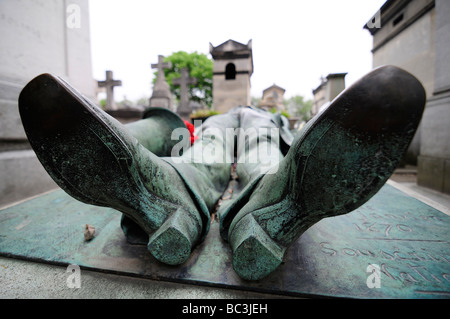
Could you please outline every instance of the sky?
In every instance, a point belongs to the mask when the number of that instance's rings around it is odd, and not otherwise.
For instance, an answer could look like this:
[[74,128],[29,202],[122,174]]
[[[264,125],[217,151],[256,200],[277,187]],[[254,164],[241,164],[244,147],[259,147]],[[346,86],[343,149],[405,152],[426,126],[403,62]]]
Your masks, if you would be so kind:
[[363,27],[379,10],[386,0],[233,0],[89,0],[93,75],[96,80],[104,80],[106,70],[113,70],[114,78],[122,81],[122,87],[115,88],[115,99],[119,101],[126,98],[132,101],[151,96],[153,72],[150,65],[157,62],[158,55],[168,56],[174,52],[180,51],[205,53],[209,58],[209,42],[215,47],[230,39],[246,44],[252,38],[254,72],[251,78],[251,97],[261,98],[263,90],[274,84],[286,89],[285,98],[300,95],[312,100],[312,90],[320,86],[320,79],[331,73],[347,73],[346,86],[350,85],[372,70],[372,36]]

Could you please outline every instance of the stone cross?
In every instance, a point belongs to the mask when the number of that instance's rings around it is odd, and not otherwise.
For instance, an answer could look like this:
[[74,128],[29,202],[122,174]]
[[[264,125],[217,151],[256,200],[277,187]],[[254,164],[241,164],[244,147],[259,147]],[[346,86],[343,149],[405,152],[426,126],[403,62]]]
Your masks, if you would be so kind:
[[164,69],[167,69],[172,67],[172,66],[171,62],[164,62],[164,56],[160,55],[158,57],[158,63],[156,64],[151,64],[151,66],[153,69],[157,69],[158,73],[157,78],[157,82],[160,81],[164,81],[165,79]]
[[169,85],[167,83],[165,78],[164,69],[173,67],[170,62],[164,62],[164,56],[158,55],[158,64],[151,64],[151,67],[158,70],[156,82],[153,88],[153,92],[150,101],[150,107],[162,107],[167,108],[171,110],[172,108],[172,98]]
[[180,104],[178,108],[177,113],[183,118],[187,119],[192,111],[189,106],[189,85],[197,84],[197,79],[189,77],[189,70],[186,68],[181,68],[181,78],[173,79],[172,83],[175,85],[179,85],[181,90],[180,95]]
[[113,79],[113,72],[108,70],[107,72],[106,70],[106,80],[104,81],[98,81],[98,87],[105,87],[106,89],[106,109],[113,110],[117,109],[114,99],[114,90],[113,90],[115,86],[122,86],[122,81]]

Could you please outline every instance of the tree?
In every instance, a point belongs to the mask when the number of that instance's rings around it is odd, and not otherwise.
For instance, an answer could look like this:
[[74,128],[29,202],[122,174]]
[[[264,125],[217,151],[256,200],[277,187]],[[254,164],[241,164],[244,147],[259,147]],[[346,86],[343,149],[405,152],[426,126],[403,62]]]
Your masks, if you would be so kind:
[[[178,51],[169,56],[165,57],[164,61],[173,63],[171,69],[164,69],[166,80],[170,87],[170,91],[175,95],[178,101],[180,100],[180,87],[173,85],[173,79],[181,77],[181,69],[186,67],[189,69],[190,77],[197,78],[197,84],[191,85],[189,91],[191,100],[210,107],[212,106],[212,89],[213,67],[213,61],[208,58],[205,54],[197,53],[199,52],[188,53],[184,51]],[[154,84],[156,81],[157,72],[156,70],[153,82]]]
[[306,121],[310,120],[312,117],[312,113],[313,101],[311,100],[306,100],[306,102],[304,96],[296,95],[298,96],[294,96],[289,99],[285,101],[285,105],[289,113],[293,115],[302,117],[303,120]]

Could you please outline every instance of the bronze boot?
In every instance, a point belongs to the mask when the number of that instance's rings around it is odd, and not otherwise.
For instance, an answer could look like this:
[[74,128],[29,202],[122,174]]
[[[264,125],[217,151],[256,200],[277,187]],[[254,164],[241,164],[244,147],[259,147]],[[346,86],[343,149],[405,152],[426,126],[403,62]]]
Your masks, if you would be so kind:
[[184,183],[174,168],[141,145],[124,126],[97,107],[60,78],[44,73],[32,80],[22,91],[19,98],[19,109],[25,131],[32,147],[46,170],[59,186],[71,196],[87,204],[111,207],[121,212],[127,216],[149,235],[148,248],[155,258],[165,263],[174,265],[183,263],[190,255],[191,249],[204,237],[209,218],[208,212],[199,211]]
[[[165,108],[155,107],[150,107],[144,113],[142,119],[134,122],[128,123],[124,125],[131,135],[136,138],[140,145],[141,145],[158,157],[170,157],[172,150],[180,141],[171,138],[173,131],[181,128],[186,130],[186,126],[182,119],[175,113]],[[127,216],[123,213],[120,225],[129,243],[134,244],[146,245],[149,241],[149,235]],[[185,139],[180,142],[186,148],[190,146],[190,139]]]
[[233,268],[243,278],[249,280],[258,280],[268,275],[280,265],[287,247],[312,225],[324,218],[348,213],[362,205],[367,201],[383,186],[403,157],[418,127],[424,108],[426,96],[423,88],[419,81],[410,74],[396,67],[386,66],[374,70],[342,93],[332,102],[328,108],[311,120],[295,139],[286,157],[282,160],[276,173],[269,172],[261,178],[239,211],[234,215],[226,216],[224,225],[231,221],[228,230],[228,239],[233,252]]

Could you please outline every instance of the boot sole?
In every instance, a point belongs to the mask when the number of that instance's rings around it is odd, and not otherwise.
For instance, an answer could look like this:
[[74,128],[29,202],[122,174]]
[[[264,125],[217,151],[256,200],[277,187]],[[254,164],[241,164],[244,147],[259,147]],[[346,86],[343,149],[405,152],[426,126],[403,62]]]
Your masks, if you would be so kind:
[[[123,213],[150,235],[157,230],[163,228],[167,232],[172,232],[170,226],[162,227],[169,222],[170,214],[178,210],[177,206],[149,192],[143,184],[131,150],[126,144],[125,140],[109,127],[120,123],[106,116],[79,93],[61,79],[48,74],[44,74],[31,81],[22,91],[19,98],[19,109],[26,134],[38,158],[49,174],[61,188],[71,196],[85,203],[93,205],[111,207]],[[184,252],[191,249],[193,240],[189,234],[178,232],[176,239],[181,243],[189,244],[189,248],[180,244],[178,248]],[[184,256],[176,262],[181,263],[186,260],[186,256],[170,249],[173,245],[165,250],[167,257],[158,254],[160,262],[171,258],[171,254]],[[164,245],[160,244],[162,250]]]
[[[279,253],[271,253],[272,257],[256,254],[250,265],[240,252],[242,243],[247,243],[246,251],[257,250],[264,246],[267,252],[274,252],[267,247],[278,247],[278,251],[283,251],[305,231],[314,224],[324,218],[348,213],[362,205],[378,192],[392,174],[406,151],[414,135],[421,118],[425,101],[425,92],[420,83],[409,74],[395,67],[383,67],[372,72],[335,99],[329,108],[312,120],[305,128],[301,137],[295,140],[285,160],[295,162],[293,166],[280,166],[279,171],[283,176],[278,175],[270,181],[263,178],[252,194],[278,194],[278,202],[269,196],[255,196],[259,199],[245,207],[234,217],[228,232],[233,251],[233,264],[237,273],[245,279],[250,272],[252,278],[262,278],[269,273],[263,266],[255,267],[251,265],[263,265],[267,259],[276,260],[280,258]],[[247,216],[251,216],[268,237],[264,240],[247,233],[236,235]],[[394,93],[399,87],[402,91],[399,97]],[[263,208],[251,211],[251,207],[256,205]],[[280,183],[287,175],[286,184]],[[272,261],[268,265],[276,265]]]

